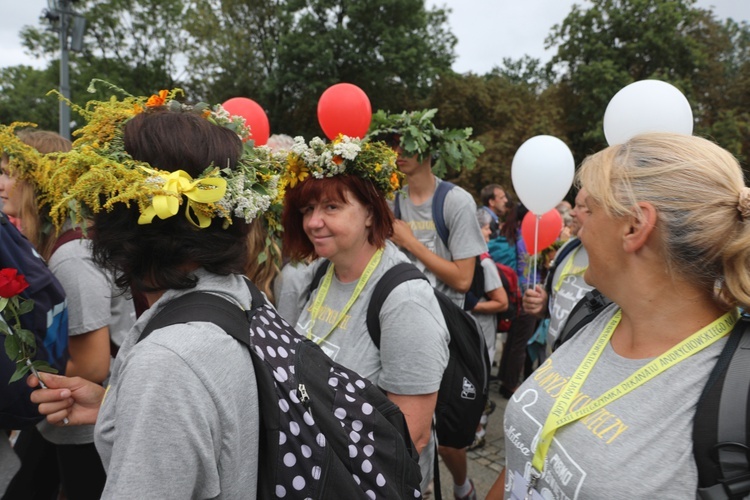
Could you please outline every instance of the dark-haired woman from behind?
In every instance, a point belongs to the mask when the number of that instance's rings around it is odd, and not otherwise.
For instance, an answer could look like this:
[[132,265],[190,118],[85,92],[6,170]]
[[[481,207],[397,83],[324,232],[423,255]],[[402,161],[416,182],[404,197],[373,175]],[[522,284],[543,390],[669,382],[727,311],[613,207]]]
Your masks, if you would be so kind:
[[65,192],[85,208],[95,211],[92,240],[96,260],[119,274],[118,284],[144,292],[151,305],[128,334],[118,354],[106,393],[77,378],[42,375],[49,388],[37,390],[31,395],[50,422],[71,425],[96,420],[96,445],[108,474],[103,498],[202,498],[243,499],[256,497],[257,484],[259,411],[255,374],[248,349],[213,323],[197,321],[158,328],[142,341],[137,341],[148,322],[170,302],[195,290],[220,296],[249,311],[253,302],[243,274],[248,257],[247,246],[249,225],[261,212],[275,194],[277,177],[260,175],[245,162],[247,151],[235,129],[229,128],[221,113],[206,113],[171,100],[173,92],[147,100],[136,98],[99,103],[93,116],[105,117],[104,124],[90,122],[85,130],[96,138],[107,123],[117,122],[116,135],[122,134],[124,150],[93,149],[101,158],[86,168],[78,161],[92,161],[91,149],[79,158],[76,147],[67,159],[73,174]]

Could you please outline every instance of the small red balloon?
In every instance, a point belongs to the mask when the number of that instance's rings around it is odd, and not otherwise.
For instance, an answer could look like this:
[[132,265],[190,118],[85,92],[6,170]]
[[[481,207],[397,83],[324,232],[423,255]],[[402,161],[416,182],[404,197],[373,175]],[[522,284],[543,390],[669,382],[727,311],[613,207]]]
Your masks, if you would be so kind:
[[328,138],[333,140],[340,134],[355,138],[363,138],[369,129],[372,116],[372,110],[370,101],[364,91],[355,85],[347,83],[339,83],[328,88],[321,96],[318,103],[317,112],[319,124]]
[[[561,215],[555,208],[543,214],[539,220],[536,214],[529,212],[525,215],[521,225],[521,231],[523,240],[530,255],[534,255],[540,251],[545,249],[557,240],[562,230],[563,222]],[[538,220],[538,249],[534,246],[537,222]]]
[[237,115],[245,118],[246,123],[250,128],[251,138],[254,142],[255,146],[265,145],[270,135],[270,126],[268,118],[262,107],[257,103],[249,98],[241,97],[236,97],[230,99],[223,103],[224,109],[232,115]]

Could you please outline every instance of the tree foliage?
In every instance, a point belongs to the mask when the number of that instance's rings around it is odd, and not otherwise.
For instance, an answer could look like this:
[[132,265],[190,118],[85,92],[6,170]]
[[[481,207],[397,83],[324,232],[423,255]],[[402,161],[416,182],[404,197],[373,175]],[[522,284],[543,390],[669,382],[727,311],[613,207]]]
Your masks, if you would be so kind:
[[254,99],[267,109],[274,131],[307,135],[321,135],[316,116],[317,99],[324,90],[335,83],[346,82],[360,86],[368,95],[374,109],[402,110],[415,100],[426,97],[439,74],[450,71],[456,39],[446,28],[446,13],[441,9],[426,10],[422,0],[295,0],[285,1],[197,0],[190,9],[186,27],[196,40],[196,51],[187,52],[194,75],[193,84],[201,89],[201,93],[221,100],[240,95]]
[[[72,102],[82,106],[90,99],[107,97],[104,93],[91,94],[86,91],[92,78],[105,79],[134,94],[150,94],[161,88],[171,88],[178,85],[178,63],[181,46],[185,44],[185,38],[175,20],[179,20],[183,9],[182,0],[81,0],[74,5],[87,20],[82,53],[69,52],[69,76]],[[21,41],[31,56],[48,60],[47,67],[42,71],[23,66],[4,68],[0,74],[0,118],[4,123],[15,120],[28,120],[36,122],[43,128],[57,130],[59,101],[53,96],[45,97],[48,91],[59,87],[59,34],[46,30],[47,26],[26,26],[21,31]],[[71,118],[74,122],[77,117],[73,114]]]
[[437,117],[439,126],[454,128],[473,126],[474,136],[485,146],[485,151],[479,158],[475,169],[463,171],[452,179],[477,196],[483,186],[496,182],[512,192],[510,169],[513,156],[520,145],[526,140],[536,135],[545,134],[563,136],[559,109],[556,105],[555,89],[546,87],[541,74],[530,82],[518,81],[518,69],[537,67],[538,61],[507,61],[508,65],[503,69],[498,68],[485,76],[470,75],[447,75],[438,81],[427,103],[427,107],[439,107],[440,111]]
[[695,0],[591,0],[592,7],[585,9],[575,4],[571,12],[560,25],[554,26],[546,44],[559,47],[548,68],[558,74],[562,107],[566,118],[566,132],[579,159],[605,146],[602,122],[607,103],[618,90],[632,82],[645,79],[660,79],[673,84],[683,92],[691,103],[696,120],[696,132],[705,134],[736,135],[732,128],[739,113],[726,99],[727,91],[737,83],[730,74],[739,70],[747,59],[747,44],[745,39],[744,48],[733,46],[733,42],[747,36],[747,29],[731,23],[722,25],[710,11],[694,7]]
[[43,70],[34,69],[30,66],[20,65],[0,69],[0,123],[7,124],[14,121],[18,121],[35,123],[41,128],[54,131],[58,130],[58,108],[57,99],[45,97],[49,90],[56,87],[55,83],[58,77],[58,69],[51,65]]
[[[750,27],[745,23],[717,19],[711,11],[695,7],[695,0],[589,0],[584,6],[574,5],[566,18],[552,29],[545,43],[557,53],[547,65],[529,57],[503,61],[486,75],[452,73],[456,39],[447,27],[447,11],[437,8],[427,9],[423,0],[80,0],[73,5],[88,21],[83,53],[71,53],[70,79],[73,102],[83,105],[92,96],[84,91],[93,77],[106,79],[133,93],[149,94],[163,88],[184,87],[190,100],[221,102],[237,95],[251,98],[266,108],[273,132],[309,136],[322,134],[315,115],[319,96],[330,85],[341,82],[355,83],[367,93],[374,108],[394,112],[438,107],[437,122],[440,127],[473,128],[473,134],[486,148],[475,169],[453,177],[475,194],[484,184],[497,182],[511,189],[510,166],[515,151],[526,139],[539,134],[555,135],[571,146],[577,163],[606,145],[601,122],[608,102],[619,89],[639,79],[654,78],[668,81],[686,93],[695,117],[695,133],[713,139],[738,157],[747,169],[750,154]],[[59,44],[56,35],[39,26],[22,29],[22,40],[29,54],[49,62],[43,70],[22,66],[0,69],[0,121],[27,120],[53,130],[57,128],[58,100],[44,95],[59,84]]]

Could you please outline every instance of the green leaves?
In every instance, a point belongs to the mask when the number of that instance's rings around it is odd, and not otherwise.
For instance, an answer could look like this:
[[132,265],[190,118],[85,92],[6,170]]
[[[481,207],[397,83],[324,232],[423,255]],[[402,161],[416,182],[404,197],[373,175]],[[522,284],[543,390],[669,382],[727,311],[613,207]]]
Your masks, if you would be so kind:
[[433,157],[432,170],[437,177],[444,178],[449,171],[457,173],[464,169],[472,169],[476,165],[477,157],[484,151],[484,147],[477,141],[468,140],[472,133],[472,128],[455,129],[439,129],[433,122],[438,110],[433,108],[419,111],[404,112],[399,114],[388,114],[382,110],[377,111],[373,116],[368,136],[369,140],[384,140],[394,135],[399,137],[401,146],[405,156],[417,156],[421,162],[429,155]]
[[[549,72],[557,69],[560,85],[567,87],[568,97],[559,103],[567,122],[567,135],[578,159],[606,146],[602,130],[602,118],[608,102],[621,88],[635,81],[654,78],[669,82],[681,90],[690,102],[696,119],[695,134],[711,137],[724,147],[736,148],[737,129],[721,122],[734,111],[738,117],[747,110],[750,103],[747,79],[743,82],[734,71],[737,67],[736,55],[741,53],[746,72],[750,66],[748,58],[750,28],[746,24],[736,32],[738,25],[732,22],[720,23],[712,12],[695,7],[695,0],[592,0],[588,9],[576,5],[561,24],[554,26],[546,42],[548,48],[557,45],[557,53],[547,67]],[[745,160],[750,150],[750,140],[746,134],[742,144]]]
[[34,301],[30,299],[25,299],[18,304],[18,308],[17,313],[20,316],[27,313],[32,311],[34,306]]
[[9,380],[9,384],[20,380],[27,375],[31,371],[31,367],[27,364],[23,364],[19,362],[15,371]]
[[5,350],[8,357],[11,361],[16,361],[22,356],[23,352],[22,348],[22,344],[17,336],[7,333],[6,334],[4,344]]
[[[34,300],[22,298],[19,294],[9,297],[0,299],[0,310],[3,314],[0,318],[0,332],[5,336],[3,344],[5,352],[10,360],[16,362],[16,369],[8,383],[12,383],[21,379],[31,370],[30,365],[39,370],[56,373],[55,369],[51,368],[47,362],[39,360],[31,361],[36,353],[36,339],[33,332],[21,326],[20,317],[32,311],[34,304]],[[1,271],[8,271],[8,268]]]

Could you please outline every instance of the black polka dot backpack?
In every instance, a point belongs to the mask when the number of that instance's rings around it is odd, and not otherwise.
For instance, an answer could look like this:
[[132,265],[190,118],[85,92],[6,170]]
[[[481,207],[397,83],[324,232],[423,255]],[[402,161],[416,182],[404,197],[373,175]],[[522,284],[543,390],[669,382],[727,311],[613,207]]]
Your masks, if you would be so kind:
[[188,293],[170,302],[149,321],[139,341],[155,330],[170,325],[195,321],[213,322],[250,349],[257,379],[261,417],[258,498],[317,499],[398,499],[421,498],[420,485],[421,477],[416,450],[411,442],[403,413],[380,389],[354,372],[335,363],[314,343],[298,333],[282,318],[252,283],[246,280],[252,295],[253,308],[247,312],[217,295],[200,292]]

